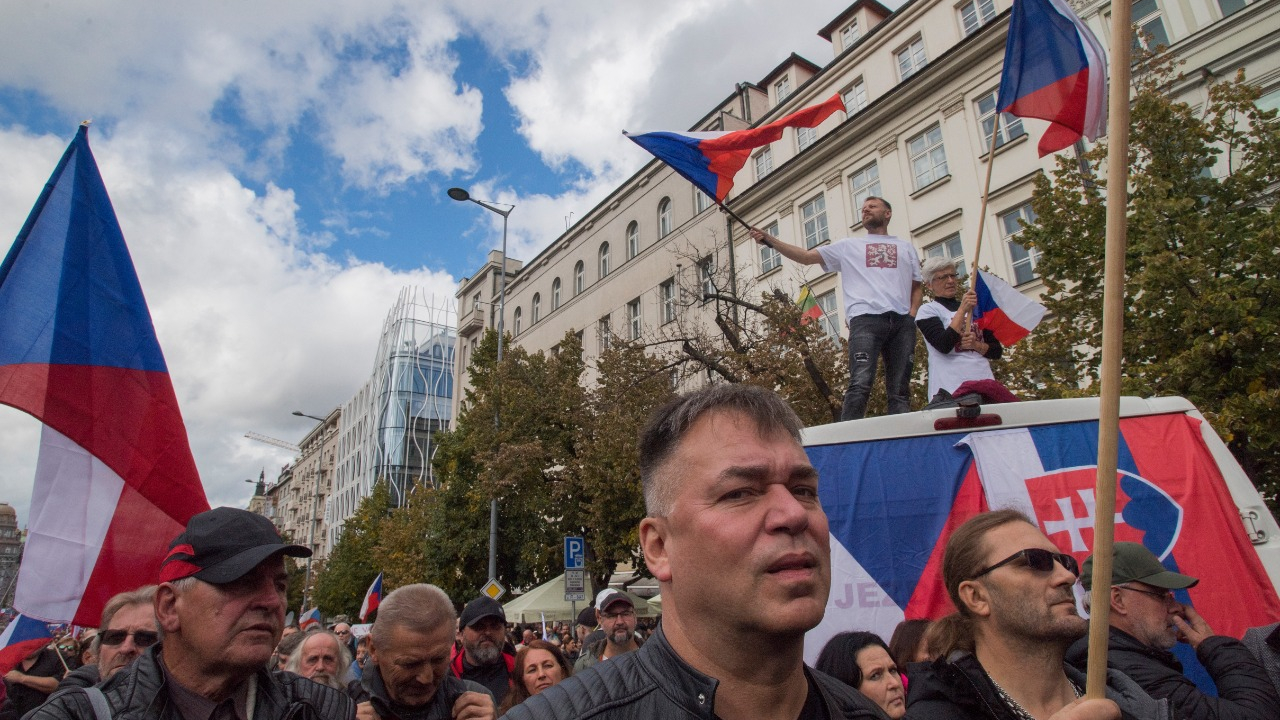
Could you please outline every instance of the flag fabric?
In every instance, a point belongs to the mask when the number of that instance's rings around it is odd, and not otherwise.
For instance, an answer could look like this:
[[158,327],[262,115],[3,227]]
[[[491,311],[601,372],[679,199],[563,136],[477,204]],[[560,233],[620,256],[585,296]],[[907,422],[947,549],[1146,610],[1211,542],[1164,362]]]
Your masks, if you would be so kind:
[[1041,157],[1069,146],[1085,135],[1092,141],[1105,131],[1107,94],[1106,58],[1101,43],[1064,0],[1015,0],[1012,10],[997,105],[1000,111],[1018,116],[1045,119],[1051,123],[1037,146]]
[[320,627],[321,623],[321,615],[317,606],[303,613],[299,619],[299,629],[304,632],[313,627]]
[[382,595],[383,574],[380,572],[368,589],[365,596],[359,613],[359,617],[362,623],[366,621],[369,616],[378,609]]
[[[812,661],[830,636],[849,627],[872,630],[887,638],[903,618],[937,618],[953,610],[941,580],[941,556],[950,533],[972,515],[990,508],[1013,507],[1023,510],[1060,549],[1082,562],[1092,550],[1098,423],[1093,421],[808,447],[808,455],[820,474],[819,495],[829,519],[832,542],[832,590],[823,622],[806,636],[806,658]],[[1245,534],[1226,484],[1201,435],[1200,420],[1177,413],[1121,419],[1115,539],[1143,543],[1170,569],[1202,579],[1195,588],[1177,592],[1179,601],[1193,605],[1219,634],[1239,637],[1247,627],[1268,624],[1280,615],[1280,599]],[[1189,646],[1179,645],[1179,657],[1189,669],[1198,665]],[[1206,687],[1207,674],[1193,678]]]
[[995,275],[979,270],[975,284],[977,303],[973,311],[973,319],[978,329],[991,331],[1004,347],[1008,347],[1027,336],[1042,320],[1047,308],[1023,294]]
[[813,296],[809,288],[806,284],[801,290],[797,303],[801,310],[801,315],[800,324],[805,325],[812,321],[820,319],[824,312]]
[[839,93],[821,103],[801,110],[762,126],[736,131],[704,132],[696,131],[657,131],[633,134],[624,131],[624,135],[679,173],[718,203],[722,203],[732,188],[734,176],[746,163],[752,150],[769,144],[780,139],[786,127],[815,127],[837,111],[846,110]]
[[16,589],[15,606],[27,614],[46,620],[97,626],[104,603],[116,593],[155,582],[170,540],[181,532],[190,516],[209,508],[192,456],[176,398],[132,261],[82,126],[66,151],[0,267],[0,402],[27,412],[44,423],[29,520],[29,535]]
[[19,613],[8,625],[0,636],[0,676],[12,670],[27,657],[50,643],[53,638],[46,623]]

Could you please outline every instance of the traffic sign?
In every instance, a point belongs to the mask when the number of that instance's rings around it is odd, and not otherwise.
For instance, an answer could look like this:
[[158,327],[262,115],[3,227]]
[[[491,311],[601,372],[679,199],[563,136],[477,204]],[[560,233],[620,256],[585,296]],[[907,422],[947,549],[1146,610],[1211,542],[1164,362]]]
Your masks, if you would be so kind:
[[579,570],[585,568],[585,543],[583,537],[576,537],[566,536],[564,539],[564,548],[565,566],[566,570]]
[[565,573],[565,594],[564,598],[566,602],[586,601],[587,597],[585,581],[585,570],[577,569],[568,569]]
[[501,598],[506,592],[506,588],[495,579],[490,579],[481,589],[481,593],[489,597],[494,600]]

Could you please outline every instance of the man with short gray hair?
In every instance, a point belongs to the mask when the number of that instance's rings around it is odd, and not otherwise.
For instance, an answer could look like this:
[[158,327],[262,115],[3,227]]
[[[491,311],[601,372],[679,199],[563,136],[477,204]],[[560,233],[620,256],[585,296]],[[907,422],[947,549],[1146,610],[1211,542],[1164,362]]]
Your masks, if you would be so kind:
[[148,585],[138,589],[118,594],[109,599],[103,610],[98,633],[93,638],[91,651],[99,662],[80,667],[68,673],[58,685],[58,691],[74,687],[89,687],[112,677],[115,673],[142,654],[145,649],[158,642],[159,636],[153,607],[157,586]]

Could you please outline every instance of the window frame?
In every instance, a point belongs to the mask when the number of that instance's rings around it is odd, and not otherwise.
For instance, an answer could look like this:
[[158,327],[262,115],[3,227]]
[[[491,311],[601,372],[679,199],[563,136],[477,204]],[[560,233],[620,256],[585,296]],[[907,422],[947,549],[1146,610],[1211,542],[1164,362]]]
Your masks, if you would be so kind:
[[[904,81],[916,74],[928,64],[928,59],[922,34],[918,34],[895,51],[895,65],[898,71],[899,81]],[[904,67],[904,59],[909,60],[909,67]]]
[[864,76],[860,75],[841,92],[841,96],[846,108],[846,115],[852,115],[866,108],[869,103]]
[[585,289],[585,262],[580,260],[575,264],[574,271],[574,297],[580,295]]
[[632,259],[639,254],[640,244],[638,222],[633,220],[627,227],[625,235],[627,259]]
[[551,311],[553,312],[559,309],[561,302],[561,290],[562,286],[560,277],[553,278],[551,289]]
[[641,299],[639,296],[626,304],[628,326],[631,341],[638,342],[641,338],[643,334],[643,321]]
[[659,201],[658,208],[658,234],[659,238],[664,238],[674,230],[673,215],[673,204],[670,197],[664,197]]
[[599,247],[598,254],[598,268],[600,280],[606,278],[611,271],[611,251],[609,241],[603,241]]
[[[830,230],[827,215],[824,192],[820,192],[801,205],[801,217],[804,242],[806,249],[812,249],[830,240]],[[821,207],[817,207],[819,203]]]
[[[998,88],[975,99],[974,105],[982,140],[982,153],[988,153],[991,147],[991,133],[988,127],[989,123],[994,129],[998,100]],[[1000,113],[1000,133],[997,139],[996,149],[1002,147],[1009,142],[1027,134],[1020,118],[1007,113]],[[990,102],[990,110],[984,110],[982,106],[986,102]]]
[[[853,171],[849,176],[852,207],[852,212],[859,213],[857,223],[860,224],[860,210],[868,197],[882,197],[883,193],[878,168],[878,160],[872,160],[871,162]],[[869,170],[875,175],[870,181],[859,184],[858,176],[868,174]],[[859,195],[864,195],[860,200]]]
[[539,322],[541,314],[541,298],[540,293],[534,293],[531,300],[531,321],[530,326],[534,325]]
[[662,324],[666,324],[672,322],[676,319],[676,299],[675,278],[671,277],[659,284],[660,312]]
[[[945,145],[940,122],[936,122],[920,133],[908,139],[907,144],[908,155],[914,184],[913,189],[917,191],[929,186],[948,175],[949,171],[945,154]],[[921,183],[922,174],[917,170],[917,161],[927,157],[930,161],[930,166],[928,172],[929,178]],[[937,135],[937,143],[925,144],[918,153],[911,148],[917,140],[922,140],[928,143],[928,136],[936,131]],[[941,151],[941,162],[935,162],[933,152],[936,149]]]
[[799,127],[796,130],[796,135],[797,151],[802,152],[815,143],[818,139],[818,131],[816,127],[811,128]]
[[[975,33],[987,24],[998,14],[996,10],[994,0],[965,0],[956,6],[956,10],[963,36],[967,37]],[[972,10],[972,16],[975,22],[971,28],[965,18],[965,10]],[[984,6],[987,12],[984,13]]]
[[[757,180],[763,179],[773,171],[773,161],[772,157],[771,146],[766,146],[753,155],[753,163],[755,170]],[[761,168],[762,164],[764,167],[763,172]]]
[[[760,274],[762,275],[780,267],[781,267],[782,256],[775,248],[770,245],[764,244],[759,244]],[[764,232],[775,237],[779,237],[779,223],[775,221],[765,228]]]
[[[962,234],[958,231],[924,247],[921,253],[922,260],[934,257],[940,257],[951,260],[959,280],[963,281],[967,279],[967,271],[963,249]],[[954,254],[953,250],[957,245],[960,251],[959,255]],[[934,252],[935,247],[941,252]]]
[[[1041,253],[1036,248],[1028,248],[1017,240],[1025,229],[1020,222],[1017,230],[1012,232],[1008,220],[1012,218],[1016,221],[1023,220],[1028,225],[1034,224],[1037,219],[1029,199],[1002,212],[997,214],[1002,241],[1004,241],[1010,262],[1010,267],[1015,279],[1015,287],[1036,281],[1040,277],[1036,270]],[[1021,277],[1020,272],[1024,266],[1030,273],[1025,277]],[[1015,246],[1025,257],[1018,257],[1014,250]]]

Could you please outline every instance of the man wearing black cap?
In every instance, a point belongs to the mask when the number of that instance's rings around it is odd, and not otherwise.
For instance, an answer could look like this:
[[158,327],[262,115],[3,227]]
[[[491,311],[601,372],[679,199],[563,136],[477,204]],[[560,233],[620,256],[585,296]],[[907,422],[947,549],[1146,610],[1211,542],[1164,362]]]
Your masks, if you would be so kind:
[[[1151,551],[1139,543],[1115,542],[1111,593],[1108,665],[1128,675],[1153,697],[1170,699],[1179,717],[1194,720],[1273,720],[1280,716],[1280,702],[1263,668],[1241,641],[1217,635],[1192,607],[1176,601],[1173,591],[1195,587],[1199,579],[1168,570]],[[1219,697],[1208,696],[1183,674],[1182,665],[1170,651],[1179,640],[1189,643],[1216,684]],[[1087,638],[1073,644],[1066,659],[1083,670],[1087,659]],[[1085,561],[1082,580],[1087,591],[1091,582],[1093,557]]]
[[511,686],[515,664],[514,654],[506,652],[506,622],[504,610],[496,600],[483,596],[473,600],[466,605],[459,618],[461,649],[455,646],[450,664],[452,674],[460,679],[475,681],[489,689],[500,706]]
[[602,632],[602,637],[584,647],[574,669],[580,671],[597,663],[639,649],[641,642],[635,635],[636,623],[636,615],[633,602],[624,592],[610,588],[601,592],[597,598],[596,618]]
[[[274,526],[263,516],[223,506],[192,517],[183,533],[174,540],[163,563],[154,607],[163,642],[152,647],[100,687],[113,717],[137,720],[266,720],[354,719],[356,706],[342,693],[299,677],[266,670],[266,666],[281,635],[285,611],[286,574],[283,556],[305,557],[311,554],[305,547],[284,544]],[[31,720],[94,720],[99,717],[88,694],[78,690],[61,693],[27,717]]]

